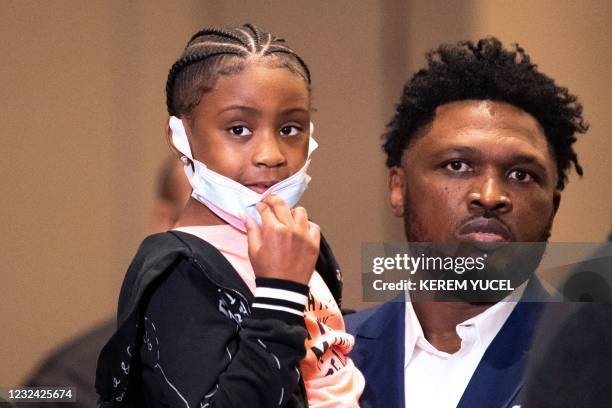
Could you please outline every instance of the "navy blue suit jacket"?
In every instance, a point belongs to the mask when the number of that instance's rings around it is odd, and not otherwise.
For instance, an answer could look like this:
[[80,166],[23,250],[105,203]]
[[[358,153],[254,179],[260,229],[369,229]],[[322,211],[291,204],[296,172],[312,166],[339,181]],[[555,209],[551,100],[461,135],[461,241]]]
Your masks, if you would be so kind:
[[[345,316],[347,331],[355,336],[356,344],[350,356],[365,377],[366,385],[360,401],[362,408],[405,408],[404,375],[405,302],[389,302],[380,306]],[[457,407],[462,408],[485,407],[496,408],[509,408],[520,404],[520,393],[523,382],[523,373],[527,362],[529,350],[537,323],[544,304],[520,301],[516,306],[507,320],[488,348],[468,384]],[[531,280],[523,298],[540,299],[547,294],[536,278]]]

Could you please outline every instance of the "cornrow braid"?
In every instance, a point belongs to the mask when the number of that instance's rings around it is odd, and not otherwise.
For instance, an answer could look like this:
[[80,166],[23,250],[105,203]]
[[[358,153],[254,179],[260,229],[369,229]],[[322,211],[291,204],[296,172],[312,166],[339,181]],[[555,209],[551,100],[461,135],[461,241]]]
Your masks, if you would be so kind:
[[258,61],[274,66],[286,68],[303,78],[309,87],[311,82],[310,72],[304,60],[294,51],[288,47],[284,39],[276,37],[269,33],[262,31],[250,24],[246,24],[241,27],[231,29],[209,28],[199,31],[190,38],[181,56],[172,66],[169,72],[166,87],[167,110],[169,114],[179,117],[189,115],[193,109],[199,102],[203,94],[211,90],[220,76],[239,73],[249,62]]

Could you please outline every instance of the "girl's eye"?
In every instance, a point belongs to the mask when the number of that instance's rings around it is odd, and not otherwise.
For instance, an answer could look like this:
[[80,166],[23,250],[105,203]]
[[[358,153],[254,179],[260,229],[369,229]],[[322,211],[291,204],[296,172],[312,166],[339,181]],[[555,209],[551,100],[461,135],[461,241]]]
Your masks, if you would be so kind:
[[300,129],[298,127],[294,126],[286,126],[280,129],[281,136],[296,136],[300,131]]
[[445,167],[445,168],[449,170],[454,173],[464,173],[468,172],[472,170],[470,166],[466,163],[462,161],[456,160],[447,163]]
[[519,182],[529,182],[534,180],[534,177],[529,173],[525,171],[521,170],[512,170],[508,175],[509,179],[515,180]]
[[230,133],[236,136],[242,136],[242,137],[251,135],[252,133],[249,129],[244,126],[234,126],[228,129]]

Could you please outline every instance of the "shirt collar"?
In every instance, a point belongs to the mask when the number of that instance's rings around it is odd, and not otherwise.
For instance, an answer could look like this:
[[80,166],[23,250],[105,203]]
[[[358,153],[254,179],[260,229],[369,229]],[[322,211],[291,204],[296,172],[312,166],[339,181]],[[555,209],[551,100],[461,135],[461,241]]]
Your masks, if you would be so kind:
[[[405,350],[404,367],[406,367],[411,360],[416,344],[419,339],[425,340],[424,333],[416,315],[411,302],[407,301],[405,305]],[[407,293],[406,296],[410,296]]]
[[[470,342],[479,341],[485,349],[489,346],[515,307],[523,292],[526,284],[525,282],[508,296],[485,310],[479,314],[457,325],[456,328],[458,335],[464,340],[465,334],[467,330],[474,331],[475,337]],[[405,322],[405,349],[404,368],[408,365],[412,358],[416,347],[420,348],[427,352],[443,357],[451,356],[452,355],[435,349],[426,339],[411,302],[408,291],[406,293]],[[462,341],[461,349],[453,355],[461,353],[464,348],[464,341]]]

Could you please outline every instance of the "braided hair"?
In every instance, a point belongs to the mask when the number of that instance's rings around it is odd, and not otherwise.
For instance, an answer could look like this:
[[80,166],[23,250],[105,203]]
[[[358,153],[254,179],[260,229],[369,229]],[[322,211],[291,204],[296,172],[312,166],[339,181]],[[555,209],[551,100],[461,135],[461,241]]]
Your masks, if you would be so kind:
[[285,68],[304,79],[310,92],[311,81],[309,69],[301,57],[285,44],[285,40],[263,31],[250,24],[246,24],[241,27],[230,29],[209,28],[199,31],[191,37],[179,59],[174,63],[169,72],[166,86],[167,108],[169,115],[180,117],[189,117],[192,111],[198,104],[205,93],[213,89],[219,77],[223,75],[238,74],[251,62],[260,62],[276,68]]
[[568,89],[555,84],[554,80],[538,71],[536,65],[532,63],[529,56],[518,44],[512,50],[505,50],[498,38],[490,37],[479,40],[476,44],[470,41],[459,42],[455,45],[443,45],[427,54],[427,67],[417,72],[406,84],[395,114],[387,126],[383,147],[387,155],[387,167],[400,165],[402,154],[414,138],[435,119],[436,108],[446,103],[465,100],[490,100],[508,103],[525,111],[537,119],[555,156],[558,174],[557,189],[562,190],[567,182],[567,174],[572,164],[580,176],[583,172],[573,146],[577,133],[586,133],[588,126],[582,117],[582,107],[576,96],[569,93]]

